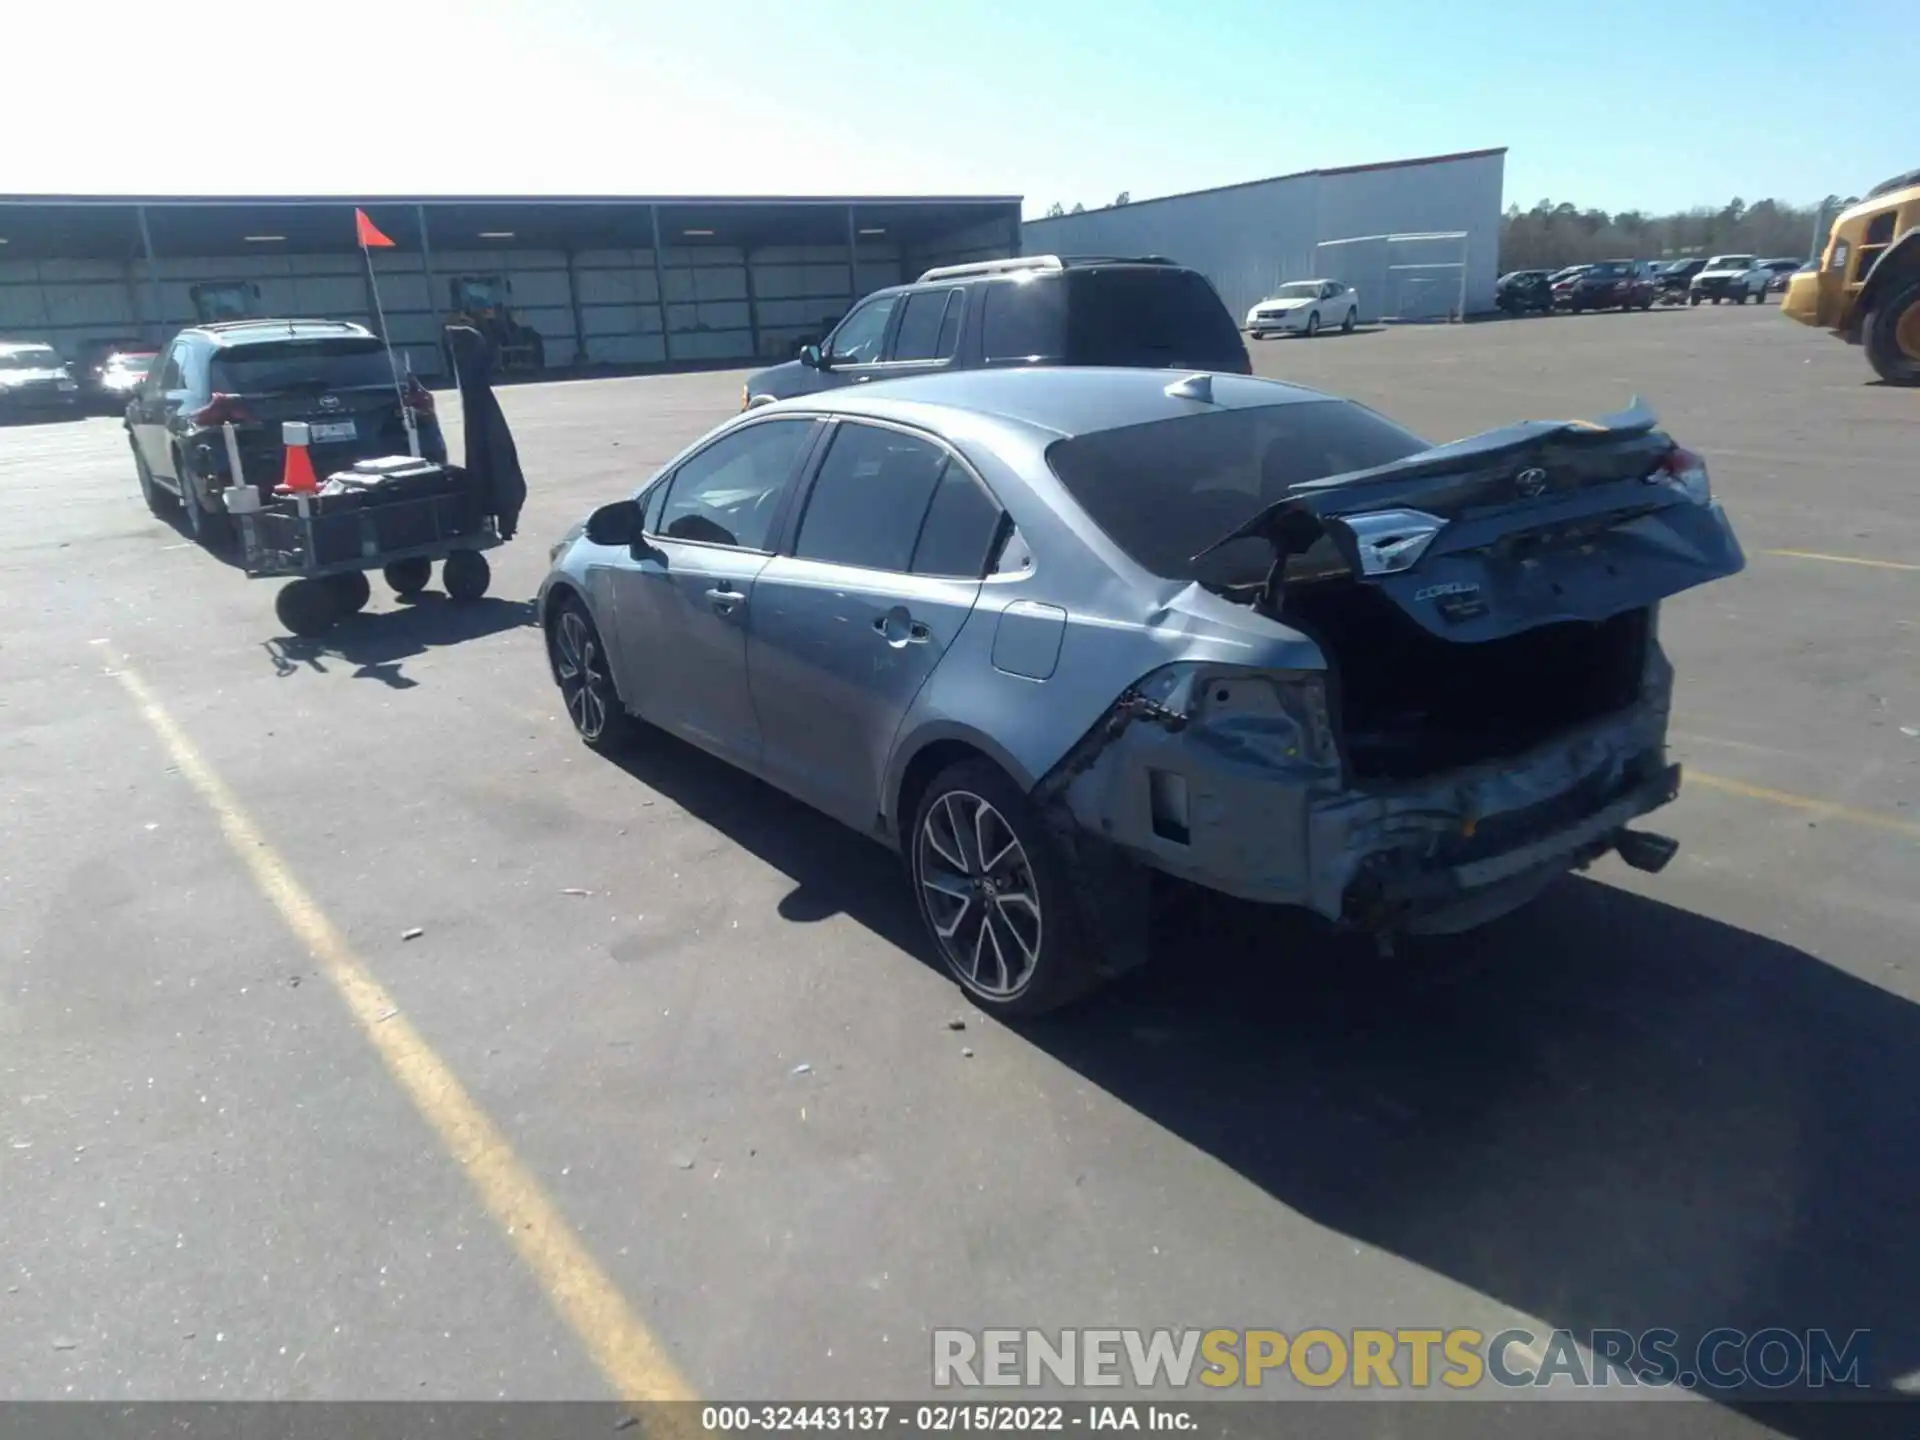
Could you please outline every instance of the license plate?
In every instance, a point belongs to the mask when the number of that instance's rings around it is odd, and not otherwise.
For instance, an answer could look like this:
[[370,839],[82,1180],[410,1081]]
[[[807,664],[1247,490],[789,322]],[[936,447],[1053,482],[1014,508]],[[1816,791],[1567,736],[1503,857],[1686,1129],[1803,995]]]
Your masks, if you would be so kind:
[[356,423],[351,419],[342,421],[315,422],[311,424],[310,431],[311,439],[316,442],[326,442],[356,439]]

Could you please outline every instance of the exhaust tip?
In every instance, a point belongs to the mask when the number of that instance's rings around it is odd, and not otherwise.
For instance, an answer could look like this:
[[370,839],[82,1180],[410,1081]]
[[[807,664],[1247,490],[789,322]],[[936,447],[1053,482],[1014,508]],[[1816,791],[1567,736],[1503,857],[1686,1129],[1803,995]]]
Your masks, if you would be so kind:
[[1615,838],[1615,849],[1622,860],[1632,868],[1650,874],[1662,872],[1678,852],[1679,842],[1669,837],[1651,833],[1622,829]]

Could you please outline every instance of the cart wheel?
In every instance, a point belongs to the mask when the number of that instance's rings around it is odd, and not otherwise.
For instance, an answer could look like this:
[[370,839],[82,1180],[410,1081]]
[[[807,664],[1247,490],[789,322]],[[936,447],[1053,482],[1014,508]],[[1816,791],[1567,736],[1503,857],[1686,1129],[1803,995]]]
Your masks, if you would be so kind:
[[335,574],[327,578],[338,613],[342,616],[358,613],[369,603],[371,596],[371,586],[366,574],[360,571],[349,571]]
[[488,588],[491,576],[490,566],[483,554],[473,550],[457,550],[447,556],[442,565],[442,583],[449,597],[456,601],[473,601],[483,596]]
[[281,589],[275,601],[276,615],[291,634],[305,638],[314,638],[325,634],[334,623],[338,613],[335,590],[325,581],[313,579],[296,579]]
[[431,578],[431,561],[423,557],[415,557],[388,563],[383,570],[384,579],[396,594],[404,597],[414,595],[425,589]]

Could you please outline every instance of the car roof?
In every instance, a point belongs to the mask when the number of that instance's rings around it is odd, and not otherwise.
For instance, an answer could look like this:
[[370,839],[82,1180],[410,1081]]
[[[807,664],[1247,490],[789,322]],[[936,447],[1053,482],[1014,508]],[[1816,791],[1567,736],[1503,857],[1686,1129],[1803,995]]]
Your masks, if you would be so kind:
[[870,384],[796,398],[768,407],[931,422],[939,410],[985,415],[1058,436],[1071,436],[1195,414],[1205,402],[1168,394],[1170,387],[1193,375],[1206,374],[1211,385],[1211,409],[1235,409],[1338,398],[1304,387],[1257,377],[1176,369],[1134,369],[1056,366],[970,369]]
[[9,340],[0,342],[0,351],[14,352],[15,351],[53,349],[54,347],[48,342],[33,340]]
[[187,333],[206,336],[219,346],[251,344],[291,339],[346,338],[374,338],[370,330],[356,323],[326,319],[276,318],[218,322],[187,327]]

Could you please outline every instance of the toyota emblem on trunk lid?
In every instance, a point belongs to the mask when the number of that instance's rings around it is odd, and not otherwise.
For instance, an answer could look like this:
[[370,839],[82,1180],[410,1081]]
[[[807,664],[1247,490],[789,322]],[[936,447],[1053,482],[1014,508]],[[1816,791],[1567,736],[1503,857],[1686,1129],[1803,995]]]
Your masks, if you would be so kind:
[[341,400],[335,395],[328,394],[320,396],[317,403],[322,410],[338,410],[342,404]]
[[1548,476],[1546,469],[1536,467],[1531,467],[1519,471],[1515,478],[1516,488],[1523,497],[1534,497],[1540,495],[1547,488]]

